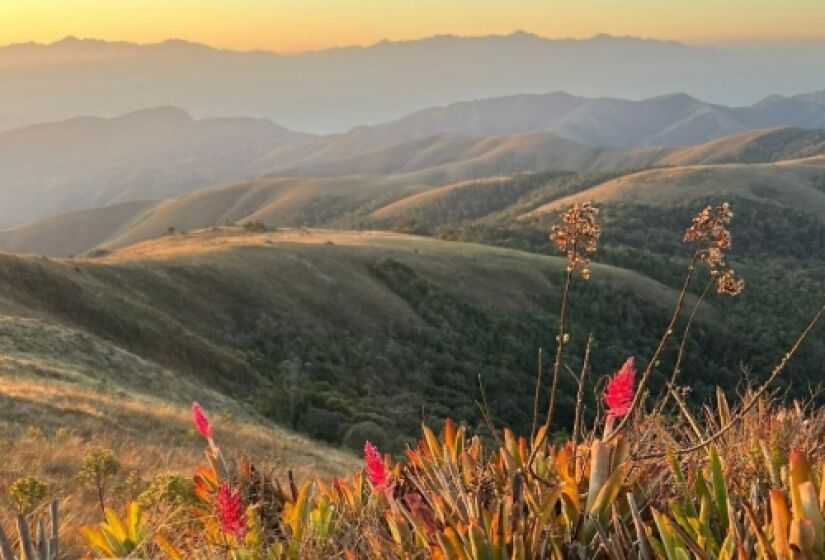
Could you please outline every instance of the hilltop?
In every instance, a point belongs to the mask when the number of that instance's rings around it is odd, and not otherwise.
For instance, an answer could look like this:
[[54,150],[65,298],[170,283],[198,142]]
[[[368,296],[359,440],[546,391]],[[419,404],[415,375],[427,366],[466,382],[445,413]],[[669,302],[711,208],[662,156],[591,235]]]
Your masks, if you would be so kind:
[[[491,387],[510,382],[529,387],[534,349],[546,342],[546,327],[552,319],[549,303],[557,294],[564,267],[563,259],[498,248],[381,232],[354,232],[326,230],[245,231],[239,227],[170,235],[126,247],[98,259],[53,259],[0,255],[0,268],[5,279],[0,292],[0,311],[4,316],[3,356],[8,364],[37,363],[42,376],[82,384],[110,383],[129,392],[145,392],[173,401],[245,402],[280,422],[337,444],[349,427],[361,422],[376,422],[396,446],[400,436],[413,432],[421,416],[420,404],[429,403],[424,415],[438,417],[448,410],[470,422],[478,418],[471,390],[481,372]],[[595,280],[585,288],[592,298],[623,301],[635,310],[636,320],[655,324],[676,293],[650,278],[618,268],[595,265]],[[509,422],[521,423],[528,391],[514,393],[494,405],[494,412]],[[605,334],[604,359],[620,359],[622,343],[632,345],[629,333]],[[582,329],[604,311],[591,311],[578,319]],[[511,347],[504,357],[500,346]]]
[[440,107],[426,108],[396,120],[358,131],[363,140],[368,134],[375,138],[419,137],[441,133],[481,135],[543,131],[574,141],[595,146],[625,147],[683,145],[696,144],[750,130],[782,126],[825,128],[825,106],[817,96],[773,97],[748,106],[732,107],[705,102],[684,93],[673,93],[640,100],[630,100],[605,97],[582,97],[559,91],[547,94],[526,94],[459,102]]

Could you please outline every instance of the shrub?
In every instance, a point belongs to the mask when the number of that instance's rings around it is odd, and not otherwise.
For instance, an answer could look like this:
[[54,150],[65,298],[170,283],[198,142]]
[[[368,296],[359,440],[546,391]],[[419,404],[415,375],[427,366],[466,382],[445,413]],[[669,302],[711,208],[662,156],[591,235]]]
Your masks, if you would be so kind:
[[162,504],[166,504],[174,507],[189,506],[196,504],[196,497],[194,493],[194,485],[191,478],[186,477],[178,473],[164,473],[156,476],[139,496],[137,501],[144,507],[149,508]]
[[38,440],[45,440],[45,434],[41,427],[35,426],[30,426],[26,429],[25,436],[27,439]]
[[347,448],[355,450],[360,450],[364,448],[365,442],[369,441],[379,447],[385,448],[389,446],[389,437],[386,431],[380,426],[374,422],[370,421],[364,421],[352,425],[346,432],[343,438],[342,445]]
[[108,481],[116,476],[120,470],[120,464],[112,450],[100,447],[96,447],[87,450],[84,455],[82,465],[77,476],[80,481],[88,488],[96,492],[101,512],[105,512],[105,494]]
[[331,443],[338,443],[340,439],[341,426],[346,422],[346,416],[342,413],[325,409],[309,406],[303,416],[301,422],[305,431],[312,437]]
[[50,493],[50,486],[46,483],[32,476],[26,476],[15,481],[9,488],[9,493],[19,512],[28,513],[35,509]]

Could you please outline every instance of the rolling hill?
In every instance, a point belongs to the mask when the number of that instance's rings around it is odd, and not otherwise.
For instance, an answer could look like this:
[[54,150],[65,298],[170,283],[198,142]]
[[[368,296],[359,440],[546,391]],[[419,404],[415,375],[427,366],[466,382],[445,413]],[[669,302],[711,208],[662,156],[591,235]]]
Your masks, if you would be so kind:
[[[222,227],[169,235],[127,246],[97,258],[61,259],[0,255],[0,358],[6,370],[86,387],[106,386],[179,404],[197,398],[224,408],[248,407],[285,426],[339,446],[351,430],[373,430],[392,448],[398,449],[423,419],[435,422],[448,415],[473,425],[483,422],[476,407],[478,374],[483,375],[495,417],[510,425],[529,426],[535,350],[548,344],[566,264],[561,258],[497,247],[374,231],[285,229],[274,232]],[[595,334],[594,363],[607,370],[631,354],[645,356],[654,345],[677,292],[652,276],[662,275],[664,268],[647,275],[596,262],[592,282],[577,282],[572,296],[578,303],[570,317],[570,364],[575,368],[588,332]],[[776,330],[776,340],[768,345],[754,313],[764,314],[781,303],[761,292],[772,289],[772,274],[748,277],[756,300],[744,306],[712,298],[702,312],[690,345],[706,352],[707,362],[690,361],[690,382],[699,398],[723,378],[735,383],[742,354],[759,369],[771,362],[788,335],[779,321],[766,326]],[[559,418],[568,418],[573,405],[571,381],[564,379]],[[821,344],[799,358],[799,380],[822,351]],[[795,324],[809,294],[782,321]],[[809,273],[794,269],[797,286]]]
[[167,107],[140,111],[111,119],[84,117],[61,122],[42,124],[0,133],[0,195],[5,202],[0,212],[0,226],[5,227],[27,223],[50,215],[131,201],[173,197],[201,187],[257,173],[257,159],[269,151],[285,145],[307,142],[312,136],[292,132],[265,120],[238,118],[195,120],[179,109]]
[[762,201],[817,216],[825,220],[825,156],[816,156],[811,158],[760,164],[698,165],[656,169],[627,174],[550,202],[518,217],[523,220],[550,213],[575,203],[587,200],[602,203],[617,202],[665,207],[681,204],[690,199],[725,198],[751,199]]
[[[558,280],[565,265],[562,259],[497,248],[387,233],[323,230],[245,231],[241,228],[221,228],[167,236],[123,248],[102,258],[53,260],[0,254],[0,314],[0,353],[4,370],[86,386],[105,385],[182,404],[196,398],[231,409],[233,400],[259,406],[274,419],[337,443],[342,435],[331,435],[320,417],[306,417],[308,410],[325,409],[337,418],[336,428],[362,421],[376,421],[395,437],[414,430],[421,402],[432,402],[432,415],[448,400],[462,404],[460,414],[468,419],[477,418],[471,396],[476,373],[487,371],[493,384],[504,376],[523,376],[528,385],[529,372],[495,360],[491,337],[504,336],[514,320],[523,321],[523,338],[505,343],[518,346],[546,336],[543,312],[537,303],[558,292]],[[649,321],[665,310],[675,295],[671,289],[631,271],[598,265],[591,292],[640,302]],[[461,365],[447,359],[437,342],[463,345],[478,356]],[[307,393],[302,405],[283,400],[296,389],[289,383],[297,383]],[[527,390],[504,400],[511,403],[529,397]],[[486,336],[470,341],[475,328],[487,329]],[[397,353],[397,364],[386,364],[386,353]],[[428,360],[415,365],[409,361],[417,353]],[[504,404],[497,411],[505,416],[515,414]],[[445,323],[451,324],[449,337],[444,338]],[[530,351],[517,359],[529,360]]]
[[[823,131],[787,127],[743,133],[702,145],[679,148],[598,148],[565,140],[545,132],[480,138],[450,135],[421,140],[325,164],[318,164],[202,190],[173,199],[125,203],[56,216],[31,224],[0,231],[0,250],[61,256],[79,255],[98,248],[111,249],[162,235],[171,228],[181,231],[238,223],[262,223],[269,226],[393,227],[404,221],[418,220],[430,226],[475,218],[516,205],[524,215],[559,197],[596,186],[587,176],[612,178],[627,182],[639,168],[639,177],[682,177],[682,182],[663,187],[663,193],[695,180],[698,184],[690,196],[696,198],[712,192],[735,194],[750,184],[764,198],[783,198],[773,183],[809,193],[796,204],[789,200],[789,207],[807,209],[816,201],[819,176],[825,169],[817,155],[825,153]],[[439,217],[424,216],[435,203]],[[584,177],[578,183],[569,177],[572,173]]]
[[[483,100],[427,110],[384,125],[358,127],[346,133],[319,137],[290,131],[263,119],[233,118],[196,120],[181,110],[170,107],[148,109],[110,119],[86,117],[32,126],[0,133],[0,194],[9,201],[0,211],[0,229],[20,226],[61,214],[129,202],[168,199],[224,183],[259,177],[295,177],[393,176],[414,186],[434,186],[495,175],[548,170],[599,172],[663,165],[682,165],[731,161],[754,162],[821,154],[823,133],[790,127],[748,132],[691,148],[635,147],[649,144],[694,143],[723,134],[764,125],[795,123],[810,127],[824,122],[817,114],[825,115],[825,107],[813,96],[772,99],[746,110],[707,105],[681,94],[640,101],[580,98],[559,93]],[[795,112],[786,108],[774,115],[767,107],[797,103],[809,108]],[[723,127],[705,126],[707,119],[729,123]],[[71,243],[73,253],[83,251],[89,244]]]
[[632,147],[647,146],[692,145],[750,130],[784,126],[825,128],[825,106],[816,95],[802,95],[794,97],[771,97],[749,106],[731,107],[704,102],[683,93],[671,94],[640,100],[580,97],[563,92],[546,94],[527,94],[462,102],[421,110],[394,121],[354,130],[351,134],[358,136],[361,143],[371,142],[376,145],[390,138],[417,138],[446,133],[475,135],[508,134],[543,131],[574,141],[594,146]]
[[326,177],[360,175],[372,176],[399,175],[425,182],[443,184],[451,181],[482,177],[497,173],[513,173],[553,169],[580,172],[604,171],[647,166],[655,163],[670,151],[665,148],[605,148],[568,140],[552,133],[532,132],[533,133],[474,135],[445,133],[397,144],[360,153],[350,157],[316,163],[309,163],[273,172],[273,176],[289,176]]

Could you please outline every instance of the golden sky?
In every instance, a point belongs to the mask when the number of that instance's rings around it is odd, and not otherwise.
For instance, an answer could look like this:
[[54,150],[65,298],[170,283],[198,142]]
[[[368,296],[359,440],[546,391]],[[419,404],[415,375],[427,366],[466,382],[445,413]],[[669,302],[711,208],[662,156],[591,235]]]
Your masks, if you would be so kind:
[[0,44],[31,41],[52,42],[68,35],[145,43],[177,37],[214,46],[242,50],[257,49],[294,52],[346,45],[368,45],[383,39],[410,39],[440,34],[471,35],[504,34],[521,29],[547,37],[587,37],[600,33],[681,40],[690,43],[712,43],[790,39],[825,39],[825,0],[366,0],[0,0]]

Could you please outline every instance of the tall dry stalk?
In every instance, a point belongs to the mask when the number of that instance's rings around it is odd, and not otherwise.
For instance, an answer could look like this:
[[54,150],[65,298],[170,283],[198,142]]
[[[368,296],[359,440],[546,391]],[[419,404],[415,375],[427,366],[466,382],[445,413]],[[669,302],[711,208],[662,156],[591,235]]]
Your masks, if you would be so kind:
[[725,253],[731,246],[731,234],[728,227],[733,216],[729,203],[724,203],[716,207],[706,207],[694,218],[683,238],[683,243],[696,243],[697,247],[688,266],[684,281],[670,320],[643,372],[630,409],[630,413],[625,416],[606,440],[611,441],[618,435],[631,419],[634,413],[639,407],[645,396],[648,383],[666,345],[670,339],[685,302],[689,288],[699,262],[704,262],[710,269],[711,275],[715,282],[719,293],[736,296],[744,288],[744,281],[740,279],[732,268],[727,267],[724,259]]
[[567,261],[565,281],[562,295],[556,342],[556,351],[552,375],[552,381],[545,423],[545,432],[549,430],[553,418],[564,349],[568,339],[566,331],[566,320],[570,291],[574,274],[578,270],[585,281],[591,277],[591,271],[588,267],[590,262],[589,255],[596,252],[598,239],[601,235],[601,228],[597,221],[598,209],[589,202],[575,204],[561,215],[561,224],[551,227],[550,238],[559,251],[566,255]]
[[541,385],[543,374],[543,367],[542,363],[543,357],[543,349],[540,347],[537,354],[537,369],[533,405],[533,411],[531,427],[531,434],[535,435],[538,424],[538,412],[541,389]]
[[[791,347],[783,356],[779,362],[772,370],[765,382],[753,393],[747,403],[742,406],[740,410],[714,433],[702,439],[693,445],[672,451],[676,455],[682,455],[700,450],[713,443],[729,431],[745,417],[762,398],[767,392],[772,384],[784,370],[787,364],[793,357],[814,328],[825,313],[825,304],[823,304],[813,318],[800,334]],[[637,457],[640,460],[655,459],[665,457],[665,453],[653,453]]]
[[[533,446],[526,467],[532,471],[532,464],[539,449],[545,442],[554,416],[556,399],[564,349],[568,339],[566,320],[570,291],[575,272],[578,270],[584,280],[588,280],[591,275],[589,255],[595,253],[602,230],[597,221],[598,209],[589,202],[575,204],[561,215],[561,223],[551,228],[549,238],[561,253],[567,257],[567,264],[565,272],[565,280],[562,295],[556,339],[556,349],[547,411],[543,428],[536,433],[535,426],[531,435]],[[534,402],[534,410],[538,409],[538,398]],[[537,396],[540,383],[540,376],[537,380]]]

